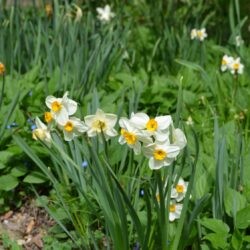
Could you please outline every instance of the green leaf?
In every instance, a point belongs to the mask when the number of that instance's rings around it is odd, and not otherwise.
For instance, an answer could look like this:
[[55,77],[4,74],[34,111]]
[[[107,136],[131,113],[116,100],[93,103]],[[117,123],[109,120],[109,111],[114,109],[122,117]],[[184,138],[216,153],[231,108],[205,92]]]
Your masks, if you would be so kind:
[[225,190],[224,201],[225,209],[226,213],[230,216],[235,216],[238,211],[242,209],[246,206],[246,200],[245,196],[241,195],[240,193],[235,190],[232,189],[228,187]]
[[204,218],[203,219],[199,221],[201,225],[210,230],[214,232],[222,235],[226,235],[229,231],[229,226],[222,221],[218,219]]
[[242,249],[242,244],[243,238],[241,233],[237,230],[236,229],[232,237],[231,242],[232,248],[235,250]]
[[203,239],[209,240],[212,245],[214,249],[228,249],[228,246],[227,239],[226,235],[222,235],[218,233],[209,233],[211,234],[207,234]]
[[4,175],[0,177],[0,190],[9,191],[15,188],[19,183],[17,178],[11,175]]
[[27,172],[27,168],[24,166],[17,166],[13,168],[12,168],[10,173],[11,173],[12,176],[19,177],[25,175]]
[[32,183],[37,184],[46,182],[48,179],[47,177],[40,172],[36,171],[34,171],[32,172],[24,178],[23,182],[30,183]]
[[[0,163],[5,164],[7,163],[14,154],[12,152],[6,151],[1,151],[0,154]],[[1,165],[0,167],[1,169]]]
[[244,208],[237,212],[236,217],[236,227],[239,229],[246,229],[249,225],[250,227],[250,205],[248,205],[248,206]]

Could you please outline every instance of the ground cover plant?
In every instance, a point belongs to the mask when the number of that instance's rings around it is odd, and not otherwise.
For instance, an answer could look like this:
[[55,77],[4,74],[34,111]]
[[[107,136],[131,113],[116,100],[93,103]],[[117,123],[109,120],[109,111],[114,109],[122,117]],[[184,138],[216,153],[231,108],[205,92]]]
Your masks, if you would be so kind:
[[[0,117],[0,185],[1,243],[5,249],[233,249],[250,249],[250,168],[249,127],[250,89],[250,63],[248,6],[247,2],[234,0],[187,1],[152,1],[148,0],[120,1],[55,1],[34,1],[24,6],[19,0],[10,6],[7,1],[2,3],[0,14]],[[13,238],[8,229],[18,224],[19,235]]]

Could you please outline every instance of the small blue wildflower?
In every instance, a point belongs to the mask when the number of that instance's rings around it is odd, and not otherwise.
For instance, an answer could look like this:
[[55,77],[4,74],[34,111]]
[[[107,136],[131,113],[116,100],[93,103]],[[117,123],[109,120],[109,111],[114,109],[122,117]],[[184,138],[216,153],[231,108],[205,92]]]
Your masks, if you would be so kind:
[[84,168],[86,168],[88,166],[88,162],[85,160],[83,161],[81,166]]
[[30,127],[30,128],[32,131],[38,127],[34,124],[33,123]]
[[6,129],[10,129],[11,127],[11,125],[7,125],[6,128]]
[[144,190],[145,189],[140,189],[139,194],[140,197],[143,197],[145,193]]
[[33,92],[31,91],[27,94],[30,96],[34,95],[33,94]]

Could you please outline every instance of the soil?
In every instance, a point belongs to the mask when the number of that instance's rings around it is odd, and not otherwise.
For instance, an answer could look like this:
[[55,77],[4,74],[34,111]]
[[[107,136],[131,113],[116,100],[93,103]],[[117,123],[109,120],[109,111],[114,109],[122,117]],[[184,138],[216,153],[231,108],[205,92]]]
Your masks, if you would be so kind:
[[[22,246],[23,249],[28,250],[39,250],[43,248],[43,237],[46,233],[50,227],[52,227],[55,223],[49,216],[43,208],[37,207],[34,200],[28,200],[22,207],[16,211],[11,210],[1,216],[0,217],[0,235],[6,234],[12,240],[16,241],[18,245]],[[0,236],[0,250],[4,249],[2,245],[1,238]]]

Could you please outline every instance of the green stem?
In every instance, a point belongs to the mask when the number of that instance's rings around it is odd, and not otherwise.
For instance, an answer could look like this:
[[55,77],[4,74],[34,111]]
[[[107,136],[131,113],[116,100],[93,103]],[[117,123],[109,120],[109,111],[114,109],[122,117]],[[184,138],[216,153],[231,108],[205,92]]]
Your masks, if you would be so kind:
[[0,108],[1,108],[3,100],[4,91],[5,85],[5,74],[3,74],[2,88],[1,90],[0,103]]
[[159,223],[161,234],[161,249],[163,250],[167,250],[167,239],[166,214],[165,212],[166,210],[165,202],[164,189],[162,181],[161,171],[159,169],[156,173],[156,175],[158,190],[160,199],[159,216]]

